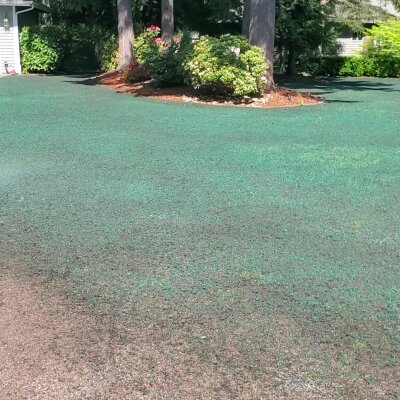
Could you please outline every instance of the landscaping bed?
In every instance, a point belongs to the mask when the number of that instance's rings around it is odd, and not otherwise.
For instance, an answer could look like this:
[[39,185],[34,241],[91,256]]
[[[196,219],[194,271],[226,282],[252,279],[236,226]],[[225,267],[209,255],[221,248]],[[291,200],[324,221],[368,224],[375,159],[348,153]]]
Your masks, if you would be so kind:
[[208,95],[203,95],[198,91],[189,86],[169,87],[158,88],[150,81],[131,84],[125,82],[123,73],[115,71],[97,76],[88,81],[92,84],[98,84],[103,85],[119,93],[129,93],[136,96],[147,97],[154,99],[166,101],[231,106],[262,108],[289,107],[297,106],[314,105],[323,103],[323,99],[320,97],[290,89],[278,87],[273,93],[265,93],[263,97],[246,100],[225,99],[220,97],[215,97]]

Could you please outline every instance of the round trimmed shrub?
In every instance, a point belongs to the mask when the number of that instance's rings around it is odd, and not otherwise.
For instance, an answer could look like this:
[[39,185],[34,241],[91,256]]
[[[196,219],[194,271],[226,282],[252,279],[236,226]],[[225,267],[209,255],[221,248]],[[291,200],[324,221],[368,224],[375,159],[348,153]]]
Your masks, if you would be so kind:
[[194,87],[205,92],[226,97],[235,97],[240,98],[261,96],[265,83],[265,74],[267,66],[262,49],[251,45],[244,37],[231,35],[224,35],[218,38],[205,36],[200,38],[194,46],[191,55],[185,60],[184,66]]

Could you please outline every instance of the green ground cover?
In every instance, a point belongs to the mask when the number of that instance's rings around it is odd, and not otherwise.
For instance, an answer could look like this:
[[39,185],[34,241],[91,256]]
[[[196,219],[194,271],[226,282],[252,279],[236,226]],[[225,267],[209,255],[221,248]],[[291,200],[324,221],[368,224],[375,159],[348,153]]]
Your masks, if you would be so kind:
[[265,110],[201,106],[189,104],[166,104],[114,93],[102,87],[85,86],[81,79],[66,77],[14,77],[0,80],[0,256],[3,260],[18,259],[22,270],[50,283],[75,301],[83,301],[97,313],[112,313],[114,318],[144,327],[160,325],[183,338],[190,352],[216,371],[222,383],[214,388],[215,398],[268,398],[267,391],[277,390],[288,398],[398,399],[400,274],[400,80],[344,79],[316,83],[294,82],[291,86],[307,87],[325,96],[328,102],[320,106]]

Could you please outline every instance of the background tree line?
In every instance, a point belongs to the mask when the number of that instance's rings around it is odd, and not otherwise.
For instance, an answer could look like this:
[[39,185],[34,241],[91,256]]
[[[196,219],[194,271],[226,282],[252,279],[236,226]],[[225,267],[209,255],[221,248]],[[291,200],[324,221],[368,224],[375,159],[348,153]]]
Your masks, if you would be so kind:
[[[124,70],[133,60],[133,50],[134,32],[139,32],[152,23],[162,25],[163,41],[170,42],[175,31],[186,29],[204,34],[217,35],[228,33],[242,33],[252,43],[262,48],[269,66],[277,62],[280,72],[295,74],[299,58],[312,57],[322,51],[326,54],[335,53],[337,31],[344,27],[360,32],[363,28],[362,20],[384,16],[379,8],[373,7],[368,0],[211,0],[47,0],[53,10],[52,19],[55,24],[65,24],[73,26],[78,24],[118,33],[119,39],[119,67]],[[273,82],[272,67],[268,73],[268,82]],[[395,6],[400,7],[400,0],[392,0]]]

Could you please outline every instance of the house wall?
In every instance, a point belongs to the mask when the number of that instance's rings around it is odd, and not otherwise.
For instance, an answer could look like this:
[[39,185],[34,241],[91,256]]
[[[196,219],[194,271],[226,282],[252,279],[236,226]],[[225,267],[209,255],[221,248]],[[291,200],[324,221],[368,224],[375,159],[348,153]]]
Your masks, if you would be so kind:
[[[6,73],[4,64],[7,62],[14,67],[15,63],[15,46],[14,39],[15,41],[14,30],[14,17],[13,7],[0,6],[0,74]],[[8,31],[5,30],[3,25],[4,23],[4,18],[7,16],[10,22],[10,30]]]
[[337,40],[341,47],[341,51],[340,55],[345,56],[354,56],[361,55],[365,38],[364,39],[363,35],[357,34],[348,29],[344,29],[341,33]]
[[340,55],[345,56],[358,56],[362,52],[364,40],[362,39],[358,39],[354,40],[353,38],[338,38],[337,40],[338,42],[341,46],[341,50]]

